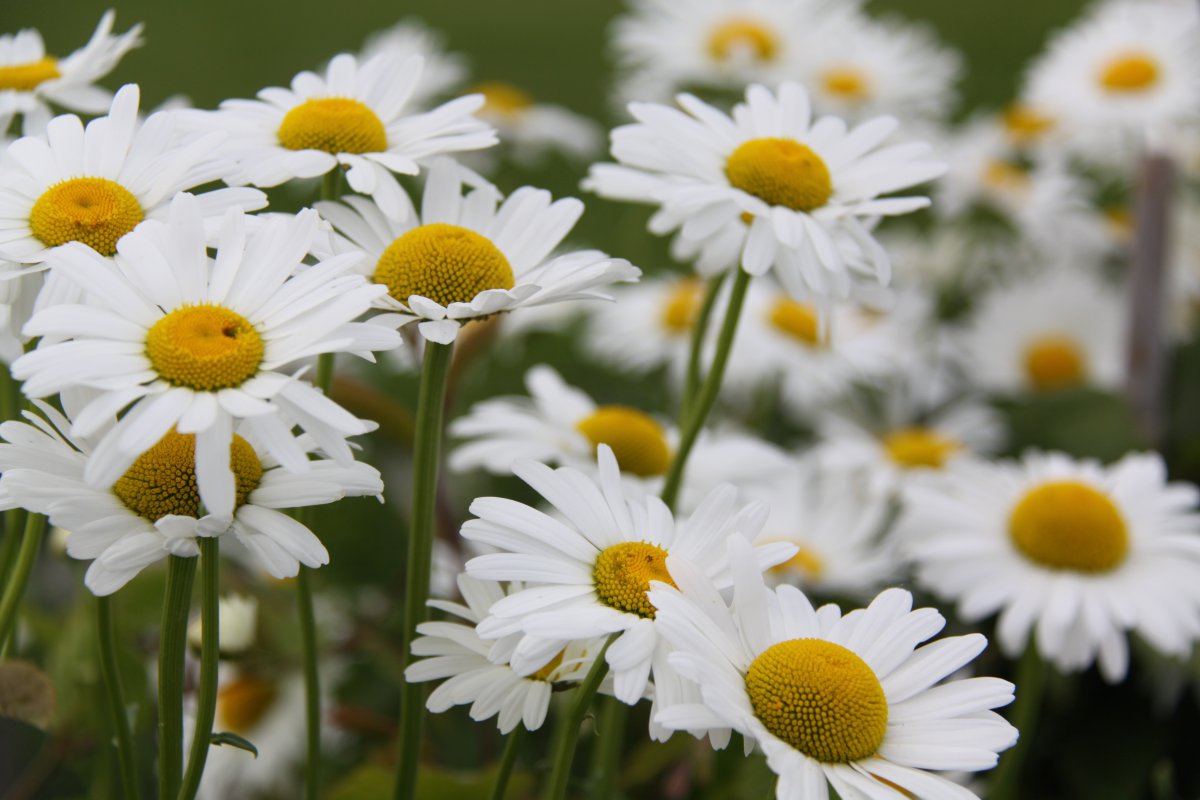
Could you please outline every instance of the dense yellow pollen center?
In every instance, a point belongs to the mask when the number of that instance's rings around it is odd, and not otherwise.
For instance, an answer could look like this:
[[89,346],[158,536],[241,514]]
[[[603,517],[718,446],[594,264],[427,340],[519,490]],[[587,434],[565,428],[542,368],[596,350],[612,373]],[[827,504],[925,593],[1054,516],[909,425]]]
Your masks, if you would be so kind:
[[768,318],[770,323],[778,330],[811,347],[821,347],[824,343],[821,335],[818,313],[812,305],[798,302],[789,298],[781,297],[775,301]]
[[606,548],[598,556],[594,565],[593,578],[596,591],[601,602],[618,610],[651,619],[655,617],[655,609],[646,595],[652,580],[676,586],[664,564],[668,553],[658,546],[644,542],[626,542]]
[[643,477],[660,475],[666,472],[670,464],[671,455],[663,429],[652,417],[637,409],[620,405],[606,405],[599,407],[590,415],[577,423],[577,429],[593,444],[593,450],[601,444],[607,445],[611,448],[621,470]]
[[356,154],[386,151],[388,146],[386,131],[382,122],[374,111],[358,100],[338,97],[310,99],[288,111],[281,124],[277,134],[281,146],[291,150],[321,150],[331,154],[346,153]]
[[759,62],[770,62],[775,56],[779,48],[778,39],[770,29],[754,19],[742,17],[735,17],[725,21],[713,29],[708,40],[709,54],[717,61],[724,62],[736,53],[743,52],[749,53]]
[[770,568],[772,572],[781,573],[792,572],[799,573],[806,579],[812,581],[819,581],[824,573],[824,561],[817,552],[801,544],[797,553],[788,560]]
[[489,81],[477,85],[466,93],[471,94],[482,94],[485,99],[485,110],[504,116],[515,117],[532,107],[534,103],[533,98],[523,90],[509,83],[498,81]]
[[[178,434],[172,429],[156,444],[140,456],[113,486],[112,491],[131,511],[154,523],[166,515],[200,517],[201,505],[195,470],[195,434]],[[242,505],[261,480],[263,468],[253,447],[241,436],[234,434],[230,449],[230,466],[235,478],[235,508]]]
[[478,293],[491,289],[511,289],[514,285],[514,274],[507,258],[489,239],[469,229],[444,223],[434,223],[412,229],[394,241],[382,254],[374,272],[374,281],[387,286],[391,297],[404,304],[411,295],[418,295],[445,306],[455,302],[469,303]]
[[1053,118],[1040,113],[1031,107],[1019,104],[1012,104],[1003,113],[1001,119],[1005,129],[1011,138],[1022,144],[1026,144],[1036,140],[1053,129],[1055,125]]
[[0,66],[0,90],[31,91],[44,82],[60,77],[57,59],[50,57],[44,57],[36,61],[20,64]]
[[218,305],[204,304],[176,309],[159,320],[149,330],[146,340],[146,355],[161,378],[173,384],[203,391],[210,391],[239,386],[257,373],[264,354],[264,343],[252,324],[238,313]]
[[73,241],[84,243],[105,257],[115,254],[118,240],[137,226],[144,218],[143,210],[132,193],[120,184],[104,178],[80,177],[62,181],[47,188],[38,198],[31,209],[29,223],[32,234],[48,247],[54,247]]
[[962,449],[961,443],[932,429],[918,426],[895,430],[883,437],[882,442],[884,449],[892,461],[905,468],[925,467],[939,469],[943,467],[947,458]]
[[872,670],[857,654],[835,643],[819,639],[794,639],[772,645],[755,658],[745,675],[745,684],[755,715],[769,732],[809,757],[825,763],[844,763],[868,758],[877,751],[884,738],[888,717],[888,703],[881,684]]
[[672,334],[683,335],[691,332],[701,305],[700,286],[698,282],[693,280],[683,280],[676,283],[669,293],[660,318],[665,329]]
[[760,138],[746,141],[739,145],[727,159],[725,173],[731,185],[759,198],[771,205],[782,206],[798,211],[808,212],[824,206],[833,192],[830,173],[823,159],[806,145],[787,138]]
[[278,688],[273,682],[251,674],[240,674],[233,680],[220,688],[217,699],[217,712],[220,728],[243,736],[253,730],[273,704],[278,694]]
[[1060,335],[1049,335],[1035,339],[1026,347],[1024,355],[1024,364],[1026,375],[1031,385],[1038,391],[1051,391],[1077,387],[1083,384],[1087,377],[1087,363],[1084,351],[1072,338]]
[[870,86],[867,78],[861,71],[852,67],[835,67],[821,72],[820,79],[826,92],[847,101],[854,102],[859,102],[868,99]]
[[532,679],[548,682],[551,682],[551,677],[555,671],[561,666],[565,652],[565,650],[560,652],[545,665],[541,668],[529,676]]
[[1118,508],[1106,494],[1086,484],[1069,480],[1045,483],[1029,491],[1014,508],[1009,520],[1009,533],[1014,544],[1021,553],[1033,561],[1050,568],[1092,573],[1106,572],[1120,565],[1127,555],[1129,543],[1127,526]]
[[1135,93],[1145,91],[1159,82],[1160,70],[1157,61],[1147,54],[1139,52],[1130,52],[1112,59],[1101,70],[1099,78],[1102,87],[1110,92],[1119,93]]

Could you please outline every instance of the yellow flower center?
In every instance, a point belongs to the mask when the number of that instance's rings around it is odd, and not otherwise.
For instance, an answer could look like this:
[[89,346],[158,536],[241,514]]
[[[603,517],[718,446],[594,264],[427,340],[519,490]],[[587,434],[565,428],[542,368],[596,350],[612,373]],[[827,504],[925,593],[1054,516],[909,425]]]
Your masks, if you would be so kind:
[[888,717],[888,703],[881,684],[872,670],[857,654],[835,643],[819,639],[793,639],[772,645],[753,660],[745,676],[745,684],[755,715],[771,734],[813,759],[827,763],[844,763],[868,758],[877,751],[884,738]]
[[131,231],[144,219],[143,210],[132,193],[120,184],[104,178],[82,177],[62,181],[47,188],[35,202],[31,210],[29,223],[32,234],[48,247],[54,247],[73,241],[82,242],[105,257],[115,255],[118,240]]
[[788,207],[793,210],[808,212],[825,205],[833,191],[829,170],[824,161],[808,146],[787,138],[760,138],[746,141],[739,145],[727,159],[725,173],[731,185],[759,198],[771,205]]
[[219,689],[217,700],[217,712],[220,728],[243,736],[253,730],[274,703],[278,694],[278,688],[274,682],[254,675],[242,673]]
[[668,295],[666,304],[662,312],[661,320],[665,329],[673,335],[684,335],[690,333],[694,325],[701,304],[700,287],[699,282],[692,280],[682,280],[677,282]]
[[[195,472],[195,434],[178,434],[172,429],[156,444],[140,456],[113,486],[112,491],[128,508],[143,518],[154,522],[168,515],[200,517],[201,505]],[[230,465],[235,477],[235,509],[245,503],[248,495],[257,487],[264,470],[254,448],[241,436],[234,434],[230,449]]]
[[516,117],[534,105],[533,97],[521,89],[509,83],[498,81],[489,81],[477,85],[466,93],[471,94],[482,94],[485,99],[485,110],[506,117]]
[[734,17],[723,22],[711,32],[708,42],[709,53],[716,61],[725,62],[736,53],[743,52],[751,54],[757,61],[766,62],[773,60],[779,48],[778,39],[770,29],[756,20],[744,17]]
[[418,295],[445,306],[455,302],[469,302],[480,292],[490,289],[511,289],[514,284],[514,274],[507,258],[489,239],[469,229],[444,223],[434,223],[412,229],[394,241],[382,254],[374,272],[374,281],[387,286],[392,298],[406,304],[410,295]]
[[1039,112],[1030,106],[1015,103],[1006,108],[1001,117],[1002,124],[1011,138],[1021,144],[1027,144],[1035,141],[1055,127],[1055,122],[1052,118]]
[[791,572],[799,573],[809,581],[819,581],[824,573],[824,561],[817,552],[801,544],[797,553],[788,560],[770,568],[772,572],[782,573]]
[[925,467],[939,469],[943,467],[947,458],[962,449],[962,444],[927,427],[914,426],[897,430],[884,436],[882,442],[886,452],[893,462],[905,468]]
[[60,77],[57,59],[50,57],[44,57],[39,60],[23,64],[0,66],[0,90],[31,91],[44,82]]
[[331,154],[381,152],[387,150],[387,135],[383,124],[377,115],[363,103],[355,99],[335,97],[310,99],[288,111],[277,132],[280,145],[291,150],[321,150]]
[[544,666],[529,676],[529,678],[546,682],[551,682],[551,677],[555,671],[561,666],[565,652],[565,650],[559,652],[559,653]]
[[670,464],[671,455],[663,429],[652,417],[637,409],[620,405],[606,405],[599,407],[590,415],[579,422],[576,427],[593,444],[593,450],[601,444],[607,445],[611,448],[621,470],[643,477],[660,475],[666,472]]
[[1085,382],[1087,373],[1086,357],[1083,351],[1072,338],[1060,335],[1047,335],[1034,340],[1025,348],[1024,363],[1026,375],[1033,387],[1039,391],[1053,391],[1080,386]]
[[770,323],[780,331],[810,347],[820,347],[824,344],[820,332],[819,318],[816,310],[812,305],[795,301],[789,298],[781,297],[775,301],[768,318]]
[[647,597],[650,581],[654,580],[676,586],[664,564],[668,553],[658,546],[644,542],[625,542],[605,549],[598,556],[594,565],[593,578],[597,595],[601,602],[618,610],[651,619],[655,618],[655,609]]
[[1147,54],[1139,52],[1130,52],[1112,59],[1101,70],[1099,78],[1102,87],[1109,92],[1125,94],[1143,92],[1158,83],[1160,71],[1157,61]]
[[828,93],[849,102],[861,102],[869,97],[869,83],[865,75],[859,70],[852,67],[836,67],[824,71],[820,77],[823,86]]
[[257,373],[264,354],[264,343],[252,324],[238,313],[218,305],[202,304],[179,308],[160,319],[149,330],[146,340],[146,354],[154,368],[163,379],[173,384],[203,391],[210,391],[239,386]]
[[1030,180],[1027,171],[1018,165],[999,159],[989,159],[984,169],[983,182],[988,186],[1003,191],[1022,191],[1029,185]]
[[1013,509],[1009,522],[1009,534],[1014,544],[1021,553],[1033,561],[1047,567],[1090,573],[1108,572],[1121,564],[1127,555],[1129,544],[1127,526],[1119,510],[1108,496],[1095,488],[1079,482],[1067,480],[1045,483],[1029,491]]

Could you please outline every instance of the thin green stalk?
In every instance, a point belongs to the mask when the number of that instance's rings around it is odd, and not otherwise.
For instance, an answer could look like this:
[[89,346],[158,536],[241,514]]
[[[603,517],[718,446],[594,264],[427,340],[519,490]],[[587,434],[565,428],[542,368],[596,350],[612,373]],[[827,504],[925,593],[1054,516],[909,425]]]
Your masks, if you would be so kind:
[[[444,410],[444,399],[452,359],[453,345],[426,341],[419,392],[415,430],[411,522],[409,534],[401,666],[406,665],[417,625],[426,619],[433,537],[435,532],[435,514]],[[420,752],[425,688],[423,683],[406,683],[402,690],[398,764],[394,798],[408,800],[414,796]]]
[[199,537],[198,542],[200,549],[201,595],[201,663],[192,743],[179,800],[193,800],[199,788],[209,751],[217,702],[219,642],[219,539],[215,537]]
[[709,279],[703,300],[693,327],[691,339],[688,365],[681,400],[680,420],[682,425],[688,419],[693,405],[693,399],[700,384],[701,359],[704,341],[712,311],[727,274],[723,272]]
[[673,459],[662,492],[662,499],[671,509],[675,505],[681,485],[687,458],[717,398],[736,332],[747,289],[751,276],[740,268],[734,280],[712,363],[696,400],[689,404],[690,412],[681,422],[682,430],[680,442]]
[[46,525],[46,518],[39,514],[29,514],[23,532],[17,556],[0,597],[0,660],[6,655],[16,626],[18,614],[31,572],[39,552]]
[[994,800],[1012,800],[1020,796],[1020,787],[1023,767],[1033,742],[1034,732],[1042,704],[1046,672],[1045,663],[1038,653],[1032,637],[1027,649],[1018,664],[1016,680],[1016,696],[1010,721],[1018,730],[1020,737],[1015,746],[1002,757],[994,775],[988,796]]
[[196,558],[168,556],[167,575],[160,632],[158,689],[159,779],[159,798],[166,800],[177,796],[181,783],[183,752],[183,681],[188,618],[196,569]]
[[504,750],[491,795],[491,800],[504,800],[509,780],[515,764],[519,748],[525,733],[525,729],[522,725],[518,725],[507,736]]
[[552,771],[544,789],[543,800],[564,800],[570,776],[572,763],[581,726],[593,699],[609,668],[605,659],[608,648],[620,634],[616,633],[609,636],[578,689],[568,715],[562,718],[555,734]]
[[112,722],[116,740],[121,779],[125,798],[140,800],[141,794],[136,763],[136,754],[118,665],[111,596],[97,597],[97,617],[101,672],[109,703]]
[[329,201],[338,200],[341,194],[343,171],[339,164],[323,176],[320,191],[320,199]]
[[319,796],[320,782],[321,716],[320,678],[318,667],[318,644],[311,582],[310,569],[301,564],[297,580],[297,595],[302,641],[306,719],[305,800],[315,800]]
[[4,518],[3,538],[0,542],[0,586],[7,585],[9,573],[16,555],[20,541],[22,540],[21,533],[26,522],[25,509],[15,508],[4,512]]
[[598,800],[608,800],[616,796],[622,742],[629,707],[614,697],[608,696],[600,701],[601,707],[597,727],[597,742],[593,752],[592,769],[592,796]]

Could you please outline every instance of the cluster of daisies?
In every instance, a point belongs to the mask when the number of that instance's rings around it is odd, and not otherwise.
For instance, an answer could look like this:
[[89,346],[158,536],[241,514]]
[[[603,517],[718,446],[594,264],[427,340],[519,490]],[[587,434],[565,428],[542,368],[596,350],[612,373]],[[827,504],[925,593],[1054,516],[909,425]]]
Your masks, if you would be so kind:
[[[1184,0],[1100,0],[1047,46],[1009,107],[951,123],[963,60],[927,29],[831,0],[635,0],[613,26],[621,123],[611,133],[608,163],[599,124],[496,80],[470,85],[466,62],[423,27],[408,22],[252,98],[144,113],[137,84],[109,93],[96,84],[140,40],[140,27],[115,35],[110,11],[85,47],[62,60],[48,55],[35,30],[0,37],[0,136],[21,129],[0,155],[0,354],[25,398],[24,412],[0,425],[0,509],[23,509],[65,532],[66,555],[88,562],[86,588],[105,597],[165,558],[194,558],[215,537],[243,571],[285,579],[330,561],[306,507],[385,494],[381,472],[358,458],[375,424],[336,401],[332,374],[352,369],[361,381],[425,363],[417,419],[444,403],[428,374],[451,350],[498,360],[547,335],[571,348],[561,365],[522,362],[525,394],[484,397],[448,422],[441,515],[453,522],[444,551],[416,552],[435,589],[421,603],[403,677],[411,684],[436,683],[425,704],[434,713],[460,706],[506,733],[543,727],[561,691],[565,706],[602,694],[623,705],[649,704],[648,738],[661,742],[681,731],[722,750],[733,740],[766,756],[780,798],[970,798],[1019,733],[999,712],[1023,687],[972,672],[992,630],[1003,655],[1125,680],[1133,635],[1165,658],[1187,659],[1200,637],[1200,489],[1171,479],[1161,454],[1133,451],[1109,463],[1051,449],[1016,451],[1010,409],[1115,392],[1149,374],[1130,374],[1128,350],[1147,327],[1128,263],[1155,228],[1128,214],[1138,176],[1161,162],[1178,165],[1157,243],[1170,302],[1151,302],[1151,345],[1191,340],[1199,323],[1200,9]],[[260,744],[260,763],[238,750],[215,751],[200,792],[215,798],[289,789],[292,749],[263,742],[299,738],[302,677],[249,668],[239,659],[256,645],[256,600],[222,601],[217,727]],[[502,162],[533,170],[549,156],[589,165],[580,187],[603,200],[651,207],[647,228],[683,267],[648,274],[619,257],[567,244],[585,205],[528,185],[505,192],[491,181]],[[522,481],[524,499],[458,496],[482,474]],[[562,375],[580,363],[614,384],[575,386]],[[952,609],[956,635],[938,638],[948,619],[899,585]],[[619,391],[638,384],[664,402],[640,408]],[[433,508],[420,475],[409,507]],[[324,689],[344,665],[323,657]],[[280,186],[309,205],[287,211]]]

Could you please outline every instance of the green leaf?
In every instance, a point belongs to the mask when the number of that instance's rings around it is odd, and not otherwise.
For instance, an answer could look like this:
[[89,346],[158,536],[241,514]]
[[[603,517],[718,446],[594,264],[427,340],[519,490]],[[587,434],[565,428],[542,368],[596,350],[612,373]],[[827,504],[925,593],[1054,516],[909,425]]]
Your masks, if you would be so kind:
[[256,747],[253,743],[241,736],[230,732],[219,732],[211,734],[210,741],[210,745],[229,745],[251,753],[257,758],[258,752]]

